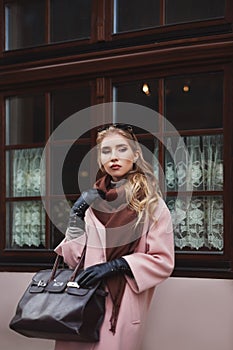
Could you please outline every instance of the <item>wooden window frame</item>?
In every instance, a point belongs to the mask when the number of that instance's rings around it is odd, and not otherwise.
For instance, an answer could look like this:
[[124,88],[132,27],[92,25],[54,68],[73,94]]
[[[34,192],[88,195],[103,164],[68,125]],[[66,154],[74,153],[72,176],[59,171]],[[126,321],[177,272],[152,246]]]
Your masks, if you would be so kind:
[[[107,26],[107,31],[109,40],[117,41],[122,40],[122,41],[131,39],[138,38],[137,41],[144,37],[144,40],[150,40],[150,38],[153,38],[154,42],[160,42],[187,37],[193,37],[203,35],[208,35],[216,33],[216,30],[219,33],[226,33],[232,31],[233,13],[233,6],[232,1],[226,0],[225,16],[222,18],[196,21],[184,23],[168,24],[165,23],[165,0],[160,0],[160,26],[153,28],[148,29],[131,31],[122,33],[112,33],[112,21],[108,21]],[[114,0],[110,0],[106,5],[107,18],[113,18],[113,6]]]
[[[40,58],[44,59],[57,58],[65,55],[70,57],[74,55],[80,55],[84,53],[95,53],[109,47],[118,49],[123,47],[143,45],[160,45],[164,43],[177,40],[179,42],[186,39],[195,40],[195,38],[206,36],[206,37],[226,35],[232,33],[233,19],[233,4],[231,0],[226,0],[225,18],[205,20],[194,22],[180,23],[173,25],[165,25],[163,12],[164,6],[164,0],[160,0],[161,4],[161,26],[154,28],[122,33],[112,33],[113,21],[113,0],[93,0],[93,8],[91,22],[91,35],[89,39],[67,41],[55,43],[49,43],[49,22],[47,18],[46,24],[45,22],[46,32],[45,44],[29,48],[23,48],[15,50],[5,50],[5,28],[4,15],[0,17],[0,59],[2,58],[4,62],[8,60],[15,63],[29,61],[33,61]],[[48,18],[49,8],[49,0],[46,0],[46,16]],[[4,13],[4,0],[0,0],[0,10]]]
[[[25,50],[16,50],[17,52],[3,52],[0,56],[0,106],[1,110],[0,127],[1,139],[0,156],[5,164],[5,144],[4,97],[20,94],[27,92],[47,91],[58,86],[73,86],[85,80],[91,80],[93,85],[92,105],[112,101],[112,84],[117,81],[124,80],[137,74],[137,76],[162,78],[184,72],[192,73],[216,69],[225,71],[224,92],[224,127],[225,149],[224,168],[225,180],[225,223],[227,232],[224,245],[226,249],[224,256],[206,256],[201,254],[197,257],[191,254],[176,253],[176,266],[173,276],[188,277],[233,278],[233,243],[232,232],[233,186],[232,180],[233,168],[233,122],[231,117],[233,113],[233,45],[232,22],[231,16],[227,19],[229,26],[228,33],[221,31],[221,26],[216,25],[216,33],[196,33],[194,37],[178,38],[167,37],[162,41],[155,44],[152,39],[145,41],[144,32],[139,42],[135,42],[129,33],[126,39],[113,39],[109,37],[108,21],[102,22],[106,1],[100,0],[101,5],[99,17],[100,31],[98,45],[89,44],[90,50],[75,46],[77,43],[62,44]],[[5,231],[5,184],[5,168],[0,166],[0,191],[2,195],[0,202],[0,210],[2,219],[0,225],[1,244],[0,249],[0,270],[17,271],[32,271],[52,264],[54,255],[52,251],[41,251],[25,252],[5,251],[4,243]],[[1,24],[0,42],[3,43],[4,35],[2,31],[3,25],[1,17]],[[228,6],[232,6],[232,2],[228,1]],[[90,141],[94,145],[94,136]],[[193,28],[192,23],[189,28]]]
[[[233,244],[233,240],[231,236],[231,218],[232,206],[231,171],[230,167],[224,166],[224,188],[223,192],[224,210],[224,246],[223,253],[217,252],[210,252],[204,251],[197,254],[195,251],[181,250],[176,250],[176,265],[173,275],[178,277],[183,276],[201,277],[233,278],[232,264],[233,252],[232,248]],[[149,73],[145,72],[136,73],[131,75],[118,76],[112,79],[112,87],[116,84],[138,80],[146,81],[146,79],[161,79],[173,76],[177,76],[189,74],[208,73],[216,71],[223,71],[224,76],[223,128],[217,129],[193,130],[181,130],[179,135],[194,135],[204,134],[212,135],[220,133],[224,134],[224,165],[231,163],[231,154],[233,145],[231,139],[232,133],[229,123],[230,116],[229,107],[232,111],[230,94],[232,82],[232,64],[225,64],[215,65],[208,65],[200,67],[190,67],[175,69],[172,68],[163,70],[159,72],[151,70]],[[163,116],[163,106],[160,94],[159,109],[159,113]],[[163,153],[159,153],[160,164],[163,164]],[[167,132],[162,132],[159,139],[164,137]],[[172,193],[168,192],[167,195],[171,197]],[[202,190],[199,195],[205,195]],[[145,137],[145,135],[139,135],[139,137]],[[230,124],[232,124],[231,119]]]

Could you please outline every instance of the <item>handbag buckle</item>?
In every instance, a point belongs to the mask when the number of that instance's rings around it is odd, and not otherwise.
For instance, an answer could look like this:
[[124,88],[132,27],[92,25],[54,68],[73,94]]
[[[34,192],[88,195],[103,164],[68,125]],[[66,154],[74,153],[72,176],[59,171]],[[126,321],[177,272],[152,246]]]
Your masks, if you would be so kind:
[[67,284],[67,288],[68,287],[80,288],[80,285],[76,282],[71,282],[70,280]]
[[40,280],[37,285],[39,287],[46,287],[47,283],[42,280]]

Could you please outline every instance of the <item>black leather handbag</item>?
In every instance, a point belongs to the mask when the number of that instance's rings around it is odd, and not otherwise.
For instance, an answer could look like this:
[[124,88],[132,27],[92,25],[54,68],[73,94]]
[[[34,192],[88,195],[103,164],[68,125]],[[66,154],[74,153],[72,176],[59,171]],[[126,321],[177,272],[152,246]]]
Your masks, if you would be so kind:
[[30,284],[23,295],[17,306],[15,315],[8,326],[16,332],[28,337],[83,342],[99,342],[100,329],[105,315],[105,299],[107,294],[100,283],[90,288],[83,288],[79,286],[76,280],[79,272],[81,264],[84,259],[85,248],[79,263],[75,270],[58,268],[61,257],[57,256],[54,264],[53,269],[40,271],[34,275]]

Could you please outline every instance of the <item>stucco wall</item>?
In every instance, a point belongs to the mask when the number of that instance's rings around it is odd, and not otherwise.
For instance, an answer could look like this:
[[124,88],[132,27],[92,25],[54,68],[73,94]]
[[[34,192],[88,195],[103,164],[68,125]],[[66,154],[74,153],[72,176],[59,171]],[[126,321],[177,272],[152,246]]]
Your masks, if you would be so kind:
[[[147,329],[142,350],[233,350],[233,281],[227,280],[219,280],[176,278],[170,278],[158,287],[154,297],[146,328]],[[54,345],[53,341],[30,339],[19,335],[9,329],[8,326],[10,320],[14,313],[17,302],[31,279],[32,274],[28,273],[10,273],[4,272],[0,274],[1,297],[0,308],[0,346],[1,350],[52,350]]]

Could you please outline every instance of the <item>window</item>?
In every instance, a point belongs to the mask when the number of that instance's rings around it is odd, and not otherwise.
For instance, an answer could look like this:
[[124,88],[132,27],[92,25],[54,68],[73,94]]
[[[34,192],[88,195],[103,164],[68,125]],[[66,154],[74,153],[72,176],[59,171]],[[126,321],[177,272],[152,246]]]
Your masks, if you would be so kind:
[[49,43],[74,40],[89,39],[91,35],[91,18],[92,0],[86,0],[67,1],[63,0],[38,0],[33,2],[26,0],[10,0],[4,2],[5,14],[5,50],[12,50],[42,45]]
[[189,0],[187,1],[179,0],[175,2],[171,0],[166,0],[165,10],[166,14],[166,23],[169,24],[187,22],[214,19],[224,17],[226,2],[217,0],[206,0],[202,1],[198,0],[197,1]]
[[5,49],[8,50],[22,48],[30,46],[34,46],[43,44],[45,40],[45,1],[41,0],[36,2],[21,1],[7,2],[5,5]]
[[143,4],[140,0],[134,1],[114,0],[114,33],[137,30],[159,26],[160,22],[160,1],[148,0],[144,1]]
[[204,33],[208,36],[216,31],[216,26],[218,26],[218,33],[232,30],[228,26],[232,19],[230,14],[232,10],[230,2],[217,0],[212,1],[210,0],[199,1],[189,0],[180,0],[176,1],[168,0],[164,1],[160,0],[153,1],[149,0],[141,1],[136,1],[130,0],[126,2],[122,0],[112,0],[112,9],[108,12],[113,14],[113,17],[111,29],[112,39],[117,40],[129,38],[138,38],[137,42],[144,39],[146,43],[151,40],[157,43],[166,40],[170,40],[175,37],[180,37],[184,38],[191,37]]
[[[115,101],[127,102],[157,114],[157,118],[149,126],[145,115],[135,114],[133,120],[124,114],[124,122],[134,124],[146,158],[152,165],[167,203],[172,213],[175,233],[176,265],[174,276],[221,277],[232,278],[233,245],[232,236],[233,185],[232,181],[233,141],[232,71],[233,61],[232,49],[233,41],[232,25],[233,1],[208,1],[194,1],[146,0],[143,4],[139,1],[103,0],[77,1],[39,0],[35,2],[27,0],[1,0],[0,43],[1,47],[0,60],[0,152],[2,163],[0,170],[0,215],[0,269],[28,271],[49,265],[53,260],[53,249],[61,240],[67,224],[70,206],[82,190],[79,179],[85,188],[92,186],[95,162],[91,156],[94,151],[97,117],[100,125],[105,123],[106,115],[100,112],[97,116],[87,112],[87,107]],[[67,128],[65,135],[62,129],[70,118],[80,111],[85,112],[85,129],[81,124]],[[119,112],[117,106],[113,111],[113,120],[122,122]]]
[[[65,1],[57,0],[52,0],[50,4],[51,20],[51,37],[50,41],[53,42],[65,41],[69,40],[90,38],[91,34],[91,12],[92,0]],[[65,25],[61,26],[61,23],[65,23]]]
[[2,50],[5,54],[20,49],[29,50],[38,47],[43,47],[43,52],[53,52],[58,55],[62,49],[67,48],[67,53],[70,46],[76,53],[89,46],[88,50],[95,51],[102,50],[104,42],[113,41],[115,46],[119,47],[128,38],[135,38],[135,43],[145,44],[159,42],[179,38],[195,37],[201,34],[209,35],[232,32],[232,2],[228,0],[206,0],[202,1],[186,0],[146,0],[142,1],[136,0],[108,0],[79,0],[75,1],[55,0],[39,0],[33,2],[29,0],[1,0],[4,16],[2,23],[5,41]]
[[187,0],[189,1],[180,0],[175,2],[171,0],[166,0],[165,5],[160,0],[154,1],[155,0],[135,1],[131,0],[126,2],[122,0],[114,0],[114,33],[146,29],[168,24],[176,24],[184,22],[189,22],[213,19],[224,17],[225,9],[225,1],[221,1],[217,0],[213,1],[209,0],[199,1]]
[[[5,177],[6,209],[5,213],[6,221],[4,245],[5,257],[13,251],[18,255],[23,251],[30,252],[52,250],[62,238],[62,226],[66,225],[69,213],[63,210],[60,188],[57,183],[57,177],[53,170],[57,168],[55,162],[59,161],[61,149],[67,140],[61,140],[58,133],[47,149],[49,153],[44,158],[43,154],[48,136],[72,114],[91,105],[91,89],[90,84],[86,83],[62,89],[55,89],[40,93],[11,96],[5,97],[5,138],[6,142],[5,147],[6,172]],[[70,149],[64,162],[63,181],[64,193],[71,199],[76,198],[79,191],[77,184],[77,172],[81,155],[84,156],[90,148],[90,134],[82,135],[82,144],[76,144]],[[50,202],[51,208],[50,213],[57,225],[49,223],[44,206],[45,201]],[[51,179],[46,178],[46,174],[51,166]],[[42,202],[41,193],[45,194]]]
[[[225,146],[223,128],[224,113],[223,102],[224,80],[224,71],[211,71],[191,73],[187,73],[183,71],[182,75],[168,75],[158,78],[151,76],[142,76],[140,80],[135,80],[136,77],[118,78],[113,84],[113,94],[115,101],[138,103],[161,113],[155,120],[156,124],[151,135],[147,135],[145,144],[145,131],[136,128],[141,145],[151,151],[155,173],[158,177],[160,186],[172,215],[174,228],[177,260],[177,268],[187,255],[190,259],[186,261],[186,269],[190,268],[202,260],[202,267],[209,265],[212,260],[227,260],[228,250],[223,236],[227,236],[227,224],[224,218],[224,209],[226,204],[224,200],[227,189],[224,185],[224,152]],[[138,115],[135,120],[135,125],[138,125]],[[145,119],[145,127],[149,121]],[[141,115],[142,119],[147,117]],[[144,122],[140,121],[140,125]]]

